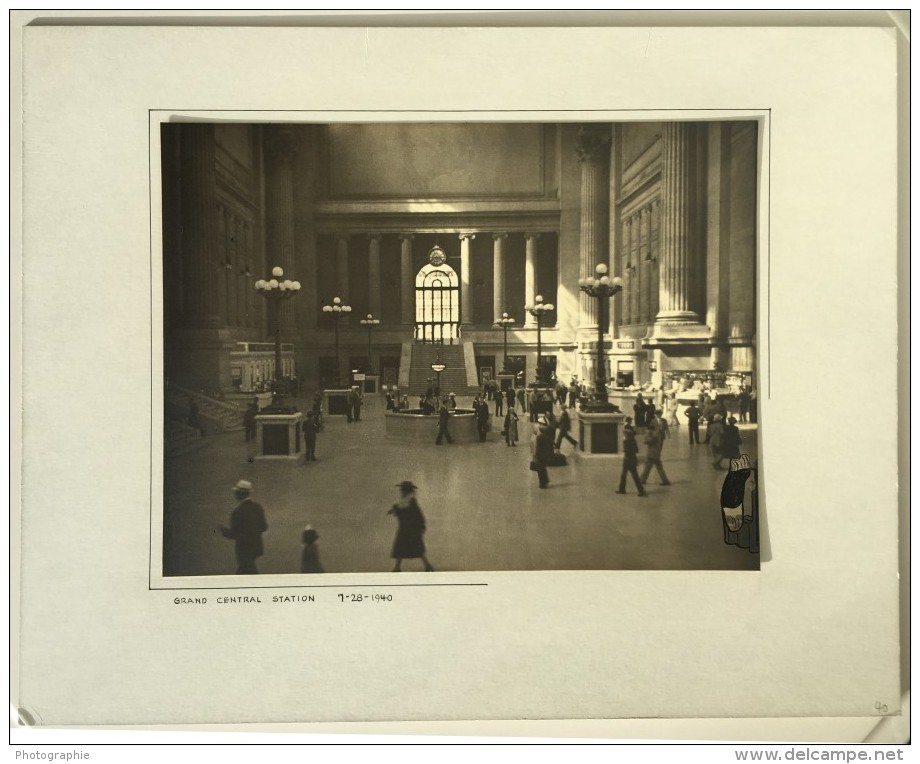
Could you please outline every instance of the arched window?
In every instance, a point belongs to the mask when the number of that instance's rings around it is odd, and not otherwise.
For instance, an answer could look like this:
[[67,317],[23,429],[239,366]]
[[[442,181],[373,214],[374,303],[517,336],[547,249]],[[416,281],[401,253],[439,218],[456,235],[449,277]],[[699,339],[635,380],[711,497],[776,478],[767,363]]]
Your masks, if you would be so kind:
[[415,339],[420,342],[445,343],[452,344],[459,336],[460,307],[459,292],[459,281],[456,273],[445,261],[444,252],[436,246],[429,255],[430,262],[421,268],[416,277],[416,324]]

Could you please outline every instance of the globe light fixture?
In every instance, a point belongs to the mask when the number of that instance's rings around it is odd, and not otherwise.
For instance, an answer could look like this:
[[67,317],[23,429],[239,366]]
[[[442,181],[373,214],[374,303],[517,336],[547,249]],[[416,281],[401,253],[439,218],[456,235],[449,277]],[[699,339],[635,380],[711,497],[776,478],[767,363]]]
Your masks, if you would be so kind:
[[555,310],[555,306],[551,303],[544,303],[542,295],[536,295],[534,304],[525,306],[525,310],[535,318],[537,323],[537,363],[535,377],[537,386],[543,382],[542,349],[541,335],[542,331],[542,322],[545,315]]
[[598,332],[596,350],[597,356],[596,365],[595,398],[593,406],[605,408],[612,407],[607,400],[607,391],[605,373],[603,337],[605,328],[609,325],[609,301],[611,297],[621,292],[623,288],[623,280],[618,277],[610,277],[608,273],[608,266],[602,262],[596,265],[594,276],[580,279],[578,283],[580,290],[598,301]]
[[339,334],[339,321],[351,312],[351,307],[343,302],[340,297],[336,296],[331,303],[322,306],[322,312],[329,314],[334,321],[335,337],[335,362],[336,360],[334,379],[334,384],[338,387],[341,383],[340,379]]
[[495,320],[494,326],[503,330],[503,360],[502,373],[507,375],[508,371],[507,363],[508,332],[516,323],[514,318],[509,317],[508,313],[504,312],[501,317]]
[[271,271],[272,278],[268,280],[260,279],[255,282],[255,289],[269,303],[274,335],[274,353],[275,357],[274,380],[274,395],[272,406],[276,407],[280,404],[283,384],[281,357],[281,303],[294,297],[301,288],[300,282],[283,279],[284,273],[282,267],[276,266]]
[[372,339],[372,332],[380,323],[379,319],[374,318],[373,314],[368,313],[366,317],[360,320],[360,324],[366,327],[368,332],[368,346],[367,355],[368,373],[372,374],[371,347]]

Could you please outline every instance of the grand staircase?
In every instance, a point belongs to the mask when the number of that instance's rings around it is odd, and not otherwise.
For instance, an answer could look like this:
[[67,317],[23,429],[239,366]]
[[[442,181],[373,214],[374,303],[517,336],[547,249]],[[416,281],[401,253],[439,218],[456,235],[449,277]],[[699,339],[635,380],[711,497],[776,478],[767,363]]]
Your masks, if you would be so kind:
[[186,423],[189,410],[189,398],[193,396],[199,408],[199,420],[206,435],[230,431],[239,431],[243,429],[243,407],[237,404],[220,401],[182,387],[170,384],[164,394],[164,411],[166,419]]
[[453,393],[459,396],[475,395],[479,390],[474,365],[469,362],[472,346],[467,343],[445,345],[414,343],[411,347],[411,362],[408,386],[409,398],[423,394],[428,386],[428,379],[435,380],[436,376],[430,366],[439,359],[446,367],[440,376],[440,390],[443,395]]
[[208,441],[202,437],[201,432],[185,424],[166,418],[164,425],[164,453],[166,457],[176,457],[197,450],[206,446]]

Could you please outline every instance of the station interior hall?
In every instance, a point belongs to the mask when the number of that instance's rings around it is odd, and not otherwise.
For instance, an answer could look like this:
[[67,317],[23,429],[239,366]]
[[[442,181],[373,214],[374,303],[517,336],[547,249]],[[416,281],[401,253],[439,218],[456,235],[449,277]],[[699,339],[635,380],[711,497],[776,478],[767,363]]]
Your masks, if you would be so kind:
[[[732,423],[746,464],[758,464],[757,284],[761,131],[757,120],[581,122],[171,122],[160,125],[163,368],[163,507],[154,506],[154,555],[164,577],[233,575],[234,546],[217,531],[237,504],[232,488],[246,480],[267,518],[258,572],[301,576],[302,531],[311,526],[325,573],[390,573],[396,521],[389,513],[404,480],[413,483],[426,521],[425,544],[435,575],[459,571],[620,570],[758,570],[759,544],[740,541],[727,525],[723,485],[736,460],[712,448],[711,438]],[[646,463],[648,433],[658,425],[666,482],[651,468],[641,497],[630,478],[625,494],[617,492],[624,467],[624,438],[635,436],[639,473]],[[571,437],[555,441],[545,489],[531,468],[541,431],[556,432],[563,417]],[[315,459],[307,458],[305,420],[315,414]],[[508,444],[508,408],[516,415],[517,447]],[[452,442],[437,443],[442,405]],[[699,443],[691,443],[690,424],[699,416]],[[402,571],[423,572],[422,563],[409,558]]]

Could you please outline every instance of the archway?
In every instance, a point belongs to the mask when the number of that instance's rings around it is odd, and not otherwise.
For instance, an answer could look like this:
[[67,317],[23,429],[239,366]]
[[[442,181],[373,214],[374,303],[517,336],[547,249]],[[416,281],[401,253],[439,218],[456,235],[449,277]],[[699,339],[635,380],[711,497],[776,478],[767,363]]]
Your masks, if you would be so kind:
[[451,344],[459,338],[460,307],[459,288],[459,281],[456,271],[447,264],[443,250],[436,246],[429,253],[429,263],[423,266],[416,275],[416,319],[415,338],[417,342]]

